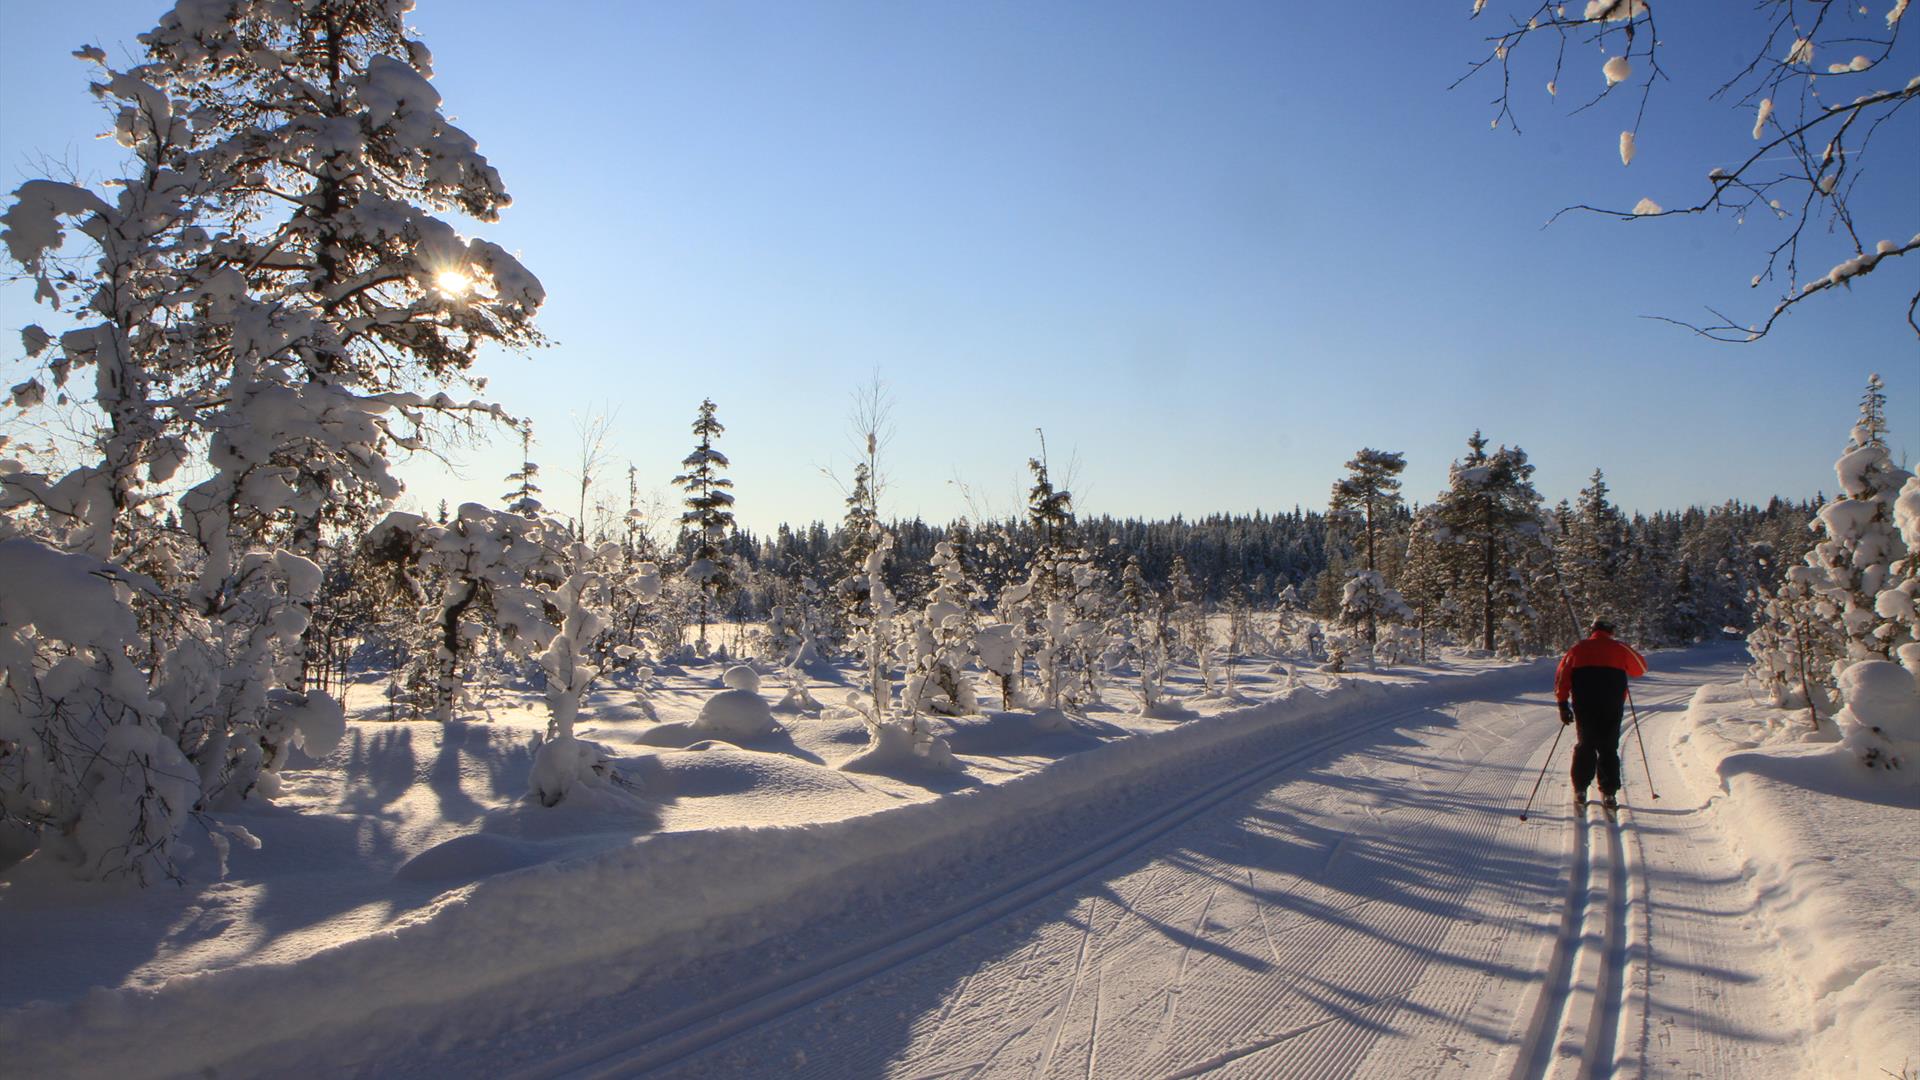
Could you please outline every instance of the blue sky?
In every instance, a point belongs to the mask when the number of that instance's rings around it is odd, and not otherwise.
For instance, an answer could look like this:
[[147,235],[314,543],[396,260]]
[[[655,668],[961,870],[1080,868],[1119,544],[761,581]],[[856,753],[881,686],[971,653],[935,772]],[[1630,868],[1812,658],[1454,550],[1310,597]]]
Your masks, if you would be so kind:
[[[1406,452],[1408,497],[1430,500],[1472,429],[1529,451],[1548,499],[1571,496],[1599,466],[1622,504],[1641,510],[1825,490],[1868,371],[1887,379],[1896,453],[1920,457],[1920,348],[1902,316],[1920,281],[1920,258],[1891,263],[1844,296],[1805,304],[1763,343],[1718,346],[1641,315],[1705,318],[1704,305],[1758,317],[1774,295],[1744,288],[1777,233],[1721,218],[1544,221],[1567,203],[1684,205],[1703,194],[1706,169],[1750,153],[1751,110],[1704,101],[1746,47],[1689,11],[1661,12],[1669,82],[1658,87],[1630,169],[1616,155],[1629,100],[1568,115],[1602,86],[1599,51],[1571,48],[1558,102],[1530,74],[1515,84],[1524,136],[1489,129],[1491,80],[1448,91],[1493,25],[1467,20],[1469,5],[558,3],[530,19],[521,3],[427,0],[412,20],[436,56],[436,86],[506,179],[517,203],[483,234],[515,250],[548,286],[550,350],[487,357],[488,396],[535,420],[551,504],[566,508],[577,417],[617,409],[617,488],[631,460],[646,487],[663,487],[692,443],[686,431],[703,396],[717,401],[744,525],[838,517],[841,495],[819,468],[846,465],[848,393],[878,370],[896,398],[885,513],[943,519],[964,511],[956,478],[1001,513],[1012,508],[1041,426],[1057,463],[1074,456],[1082,511],[1152,516],[1321,506],[1343,463],[1362,445]],[[31,177],[41,153],[110,176],[114,160],[72,48],[92,41],[118,57],[163,8],[151,0],[56,5],[0,0],[0,187]],[[1913,108],[1880,134],[1857,204],[1872,236],[1903,239],[1920,229],[1919,140]],[[419,499],[497,499],[519,446],[503,436],[494,447],[456,450],[464,479],[425,461],[404,470]],[[18,288],[0,290],[0,323],[10,330],[39,317]],[[24,377],[17,345],[0,344],[0,378]],[[1896,83],[1916,68],[1910,32]]]

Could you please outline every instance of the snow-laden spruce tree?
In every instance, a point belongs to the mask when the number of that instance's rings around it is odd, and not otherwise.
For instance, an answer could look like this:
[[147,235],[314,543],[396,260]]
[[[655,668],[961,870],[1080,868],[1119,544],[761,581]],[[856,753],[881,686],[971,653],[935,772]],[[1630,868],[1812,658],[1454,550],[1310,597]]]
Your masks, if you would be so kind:
[[1911,476],[1904,483],[1894,504],[1894,523],[1906,550],[1905,558],[1892,564],[1888,578],[1876,598],[1875,611],[1886,620],[1883,628],[1895,659],[1920,682],[1920,476]]
[[1862,397],[1859,416],[1835,468],[1840,492],[1820,509],[1812,526],[1817,539],[1801,565],[1790,568],[1779,588],[1760,596],[1761,610],[1749,642],[1754,675],[1782,705],[1790,702],[1790,688],[1797,684],[1809,707],[1817,710],[1820,697],[1840,692],[1843,674],[1855,663],[1893,660],[1913,635],[1900,598],[1912,596],[1910,551],[1899,517],[1901,494],[1913,475],[1895,465],[1885,444],[1885,394],[1878,374],[1871,376]]
[[880,531],[875,494],[868,465],[861,461],[855,465],[852,484],[844,501],[845,513],[839,533],[842,572],[832,586],[834,626],[843,649],[855,656],[863,656],[865,645],[860,630],[870,619],[870,586],[866,571],[869,556],[877,542]]
[[1850,435],[1846,450],[1834,466],[1840,492],[1819,511],[1817,519],[1822,537],[1809,554],[1808,563],[1824,570],[1826,580],[1816,586],[1825,601],[1820,613],[1838,620],[1846,641],[1846,662],[1890,658],[1906,636],[1902,624],[1887,620],[1875,610],[1880,593],[1896,580],[1896,567],[1906,559],[1909,551],[1896,522],[1896,506],[1900,491],[1913,474],[1895,464],[1884,439],[1886,428],[1884,383],[1875,373],[1862,395],[1859,418]]
[[734,522],[732,480],[720,474],[731,463],[712,443],[726,429],[716,418],[713,400],[704,399],[691,430],[698,440],[695,449],[682,461],[683,473],[674,477],[673,483],[685,490],[685,511],[681,516],[681,526],[691,534],[692,550],[683,576],[698,589],[698,649],[701,655],[708,653],[707,628],[720,599],[733,591],[734,581],[722,545]]
[[[405,37],[401,2],[320,0],[299,4],[235,1],[177,5],[142,40],[145,62],[119,72],[98,48],[79,53],[103,70],[96,89],[131,160],[122,181],[97,189],[49,180],[28,181],[0,218],[6,250],[68,327],[58,334],[29,326],[23,339],[57,385],[92,368],[92,392],[65,389],[99,409],[98,457],[58,476],[0,468],[6,536],[37,547],[36,559],[69,552],[96,559],[141,621],[145,646],[134,658],[159,709],[122,708],[98,692],[73,693],[75,648],[112,670],[98,640],[62,641],[43,629],[20,641],[6,687],[17,706],[1,735],[9,760],[81,796],[79,803],[6,800],[39,837],[100,835],[81,819],[137,821],[142,835],[69,854],[84,874],[171,872],[170,841],[188,814],[274,789],[276,772],[296,744],[321,753],[341,729],[340,705],[308,682],[308,627],[332,530],[358,527],[400,490],[385,462],[392,449],[421,447],[429,416],[479,407],[413,391],[462,376],[483,344],[531,344],[540,284],[497,245],[464,238],[434,214],[451,209],[490,222],[507,200],[497,174],[440,111],[424,46]],[[185,761],[192,797],[183,813],[145,814],[143,800],[160,785],[155,755],[133,745],[134,727],[168,741]],[[134,538],[166,536],[156,501],[178,494],[177,520],[160,573],[132,576],[150,558]],[[36,406],[45,393],[36,377],[14,390],[16,405]],[[117,785],[71,782],[105,768],[123,778]],[[196,483],[182,494],[172,481],[190,461]],[[38,762],[13,746],[34,741]]]
[[1028,497],[1028,518],[1039,539],[1027,580],[1018,601],[1024,611],[1020,624],[1029,631],[1043,708],[1057,714],[1075,693],[1097,693],[1094,674],[1103,643],[1098,640],[1101,618],[1101,602],[1097,568],[1073,535],[1073,496],[1069,490],[1053,486],[1042,434],[1040,456],[1028,460],[1034,482]]
[[1560,547],[1562,578],[1576,611],[1587,619],[1606,614],[1618,620],[1627,615],[1633,606],[1627,594],[1625,571],[1629,550],[1627,520],[1608,498],[1609,490],[1601,470],[1596,467],[1587,486],[1579,491],[1572,513],[1566,521]]
[[533,429],[531,421],[522,421],[517,426],[522,449],[522,463],[503,479],[513,486],[501,496],[509,512],[531,520],[539,520],[544,510],[544,505],[538,496],[542,489],[537,480],[541,468],[532,458]]

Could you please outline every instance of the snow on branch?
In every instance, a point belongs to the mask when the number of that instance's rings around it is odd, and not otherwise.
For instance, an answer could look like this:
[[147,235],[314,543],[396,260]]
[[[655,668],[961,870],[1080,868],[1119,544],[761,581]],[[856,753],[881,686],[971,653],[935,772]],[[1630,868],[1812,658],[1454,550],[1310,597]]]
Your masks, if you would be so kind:
[[[1898,0],[1883,15],[1815,0],[1787,0],[1748,12],[1717,15],[1727,34],[1745,36],[1752,44],[1751,59],[1707,97],[1752,109],[1752,138],[1760,145],[1742,161],[1708,171],[1709,191],[1696,201],[1669,209],[1648,195],[1628,209],[1579,202],[1555,213],[1547,224],[1576,211],[1630,220],[1731,211],[1742,225],[1750,215],[1783,223],[1787,232],[1772,243],[1750,287],[1779,279],[1781,293],[1764,321],[1748,324],[1709,309],[1719,322],[1704,326],[1665,317],[1716,341],[1752,341],[1765,336],[1783,314],[1802,301],[1872,271],[1887,257],[1912,251],[1914,242],[1877,241],[1857,219],[1852,199],[1876,132],[1908,111],[1920,92],[1920,75],[1895,90],[1882,87],[1839,102],[1830,87],[1855,85],[1841,80],[1875,79],[1893,57],[1907,3]],[[1513,88],[1519,50],[1543,39],[1554,50],[1545,90],[1557,97],[1566,73],[1569,43],[1598,49],[1606,57],[1593,77],[1598,88],[1574,113],[1598,106],[1620,87],[1639,86],[1634,114],[1619,134],[1619,155],[1623,168],[1652,152],[1641,137],[1655,82],[1667,80],[1651,8],[1644,0],[1590,0],[1576,17],[1565,4],[1542,3],[1486,39],[1490,49],[1453,86],[1494,68],[1501,76],[1493,127],[1506,123],[1519,131]],[[1851,248],[1820,277],[1801,279],[1802,247],[1826,246],[1814,221]],[[1908,304],[1907,322],[1920,337],[1920,291]],[[1481,0],[1472,9],[1477,18],[1487,5]]]

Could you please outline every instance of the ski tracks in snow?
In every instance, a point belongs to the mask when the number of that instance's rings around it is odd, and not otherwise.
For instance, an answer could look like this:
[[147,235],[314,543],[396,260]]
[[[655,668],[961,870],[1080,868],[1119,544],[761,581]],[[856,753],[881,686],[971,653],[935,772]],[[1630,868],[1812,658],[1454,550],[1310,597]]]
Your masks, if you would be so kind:
[[[1805,1075],[1793,1033],[1800,1023],[1783,1009],[1778,989],[1761,978],[1778,965],[1768,958],[1739,869],[1706,820],[1706,800],[1693,793],[1666,753],[1642,756],[1640,737],[1628,729],[1623,738],[1623,805],[1615,822],[1594,803],[1583,820],[1569,818],[1565,833],[1567,881],[1564,910],[1509,1075],[1516,1080],[1665,1076]],[[1647,750],[1669,746],[1668,725],[1683,712],[1693,686],[1655,679],[1656,692],[1638,703]],[[1650,773],[1665,796],[1656,801],[1644,782]]]
[[[1771,998],[1746,971],[1765,970],[1727,908],[1740,902],[1738,869],[1723,865],[1670,762],[1654,762],[1666,800],[1641,806],[1638,745],[1629,742],[1629,805],[1613,824],[1595,806],[1583,822],[1549,808],[1528,826],[1514,816],[1550,745],[1550,704],[1543,695],[1458,706],[1452,719],[1405,710],[1308,742],[1193,794],[1186,803],[1125,826],[1122,838],[1059,858],[908,934],[744,1000],[707,1003],[574,1053],[538,1075],[718,1077],[748,1075],[1026,1078],[1355,1076],[1378,1077],[1599,1077],[1680,1074],[1739,1075],[1768,1042],[1741,1024]],[[1644,687],[1649,747],[1667,745],[1654,731],[1676,717],[1699,671]]]

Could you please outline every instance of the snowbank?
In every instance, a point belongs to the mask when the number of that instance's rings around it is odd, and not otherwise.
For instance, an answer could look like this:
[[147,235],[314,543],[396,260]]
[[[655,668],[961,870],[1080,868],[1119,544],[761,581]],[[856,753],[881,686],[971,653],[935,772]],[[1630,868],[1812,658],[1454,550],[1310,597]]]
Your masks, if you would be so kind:
[[[578,856],[529,863],[544,854],[526,838],[481,834],[447,843],[407,864],[398,877],[414,884],[488,873],[488,877],[407,901],[415,906],[376,932],[346,939],[292,962],[252,964],[171,979],[153,988],[95,988],[76,1001],[32,1004],[0,1013],[0,1044],[9,1048],[9,1071],[24,1076],[149,1076],[218,1068],[224,1073],[268,1073],[299,1060],[308,1069],[374,1068],[393,1047],[456,1043],[708,957],[729,954],[851,908],[899,921],[932,921],[977,899],[954,890],[979,887],[979,868],[1007,851],[1058,852],[1178,804],[1199,785],[1321,733],[1350,727],[1363,711],[1376,718],[1383,702],[1412,707],[1456,697],[1465,678],[1442,676],[1407,687],[1358,682],[1319,691],[1294,689],[1260,704],[1104,743],[1008,777],[838,820],[658,833],[581,843]],[[824,774],[785,755],[716,748],[675,757],[710,764],[710,779],[776,765],[795,783],[825,783]],[[1539,664],[1475,673],[1475,690],[1540,683]],[[243,1006],[251,1001],[272,1001],[270,1011]]]
[[1708,685],[1695,693],[1686,718],[1675,728],[1675,755],[1697,789],[1723,793],[1712,802],[1715,823],[1743,859],[1755,906],[1811,997],[1809,1059],[1830,1064],[1832,1077],[1911,1076],[1920,1062],[1920,866],[1920,769],[1873,769],[1830,734],[1812,733],[1804,714],[1757,704],[1739,687]]

